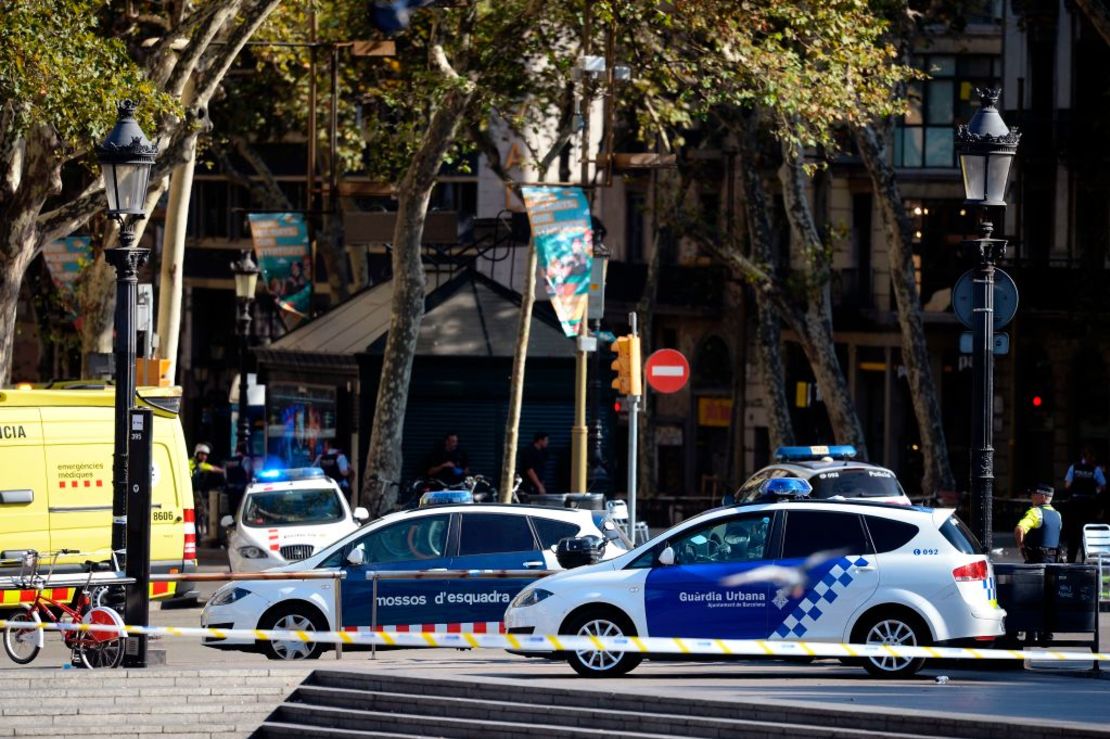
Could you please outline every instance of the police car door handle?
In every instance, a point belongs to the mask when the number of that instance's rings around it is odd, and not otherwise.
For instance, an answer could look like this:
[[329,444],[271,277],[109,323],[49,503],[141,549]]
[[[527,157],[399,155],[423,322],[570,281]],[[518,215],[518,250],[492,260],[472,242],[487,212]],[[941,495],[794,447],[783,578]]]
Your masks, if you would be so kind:
[[544,561],[527,561],[522,564],[526,568],[542,568],[546,565]]
[[876,566],[869,564],[865,565],[853,565],[852,569],[856,571],[865,572],[876,571]]

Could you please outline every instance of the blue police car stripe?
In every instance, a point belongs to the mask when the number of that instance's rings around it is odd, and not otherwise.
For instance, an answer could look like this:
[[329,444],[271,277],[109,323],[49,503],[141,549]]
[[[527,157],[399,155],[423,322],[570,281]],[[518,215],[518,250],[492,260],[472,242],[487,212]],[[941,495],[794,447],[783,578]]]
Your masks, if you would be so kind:
[[770,638],[786,639],[791,638],[801,638],[828,609],[828,605],[832,604],[855,579],[849,570],[853,566],[865,566],[870,563],[863,557],[854,558],[842,557],[833,562],[828,572],[811,588],[805,592],[796,607],[789,611],[777,628],[773,628]]

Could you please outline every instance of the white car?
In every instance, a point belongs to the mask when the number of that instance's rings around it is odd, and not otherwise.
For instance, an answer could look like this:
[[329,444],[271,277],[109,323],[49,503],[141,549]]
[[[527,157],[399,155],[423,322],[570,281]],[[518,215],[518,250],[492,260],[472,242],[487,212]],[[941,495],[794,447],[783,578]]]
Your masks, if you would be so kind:
[[[305,560],[282,568],[286,572],[317,570],[346,571],[340,586],[341,624],[337,623],[335,581],[329,579],[231,582],[219,589],[208,601],[202,613],[202,625],[215,628],[333,630],[341,626],[347,630],[424,631],[496,632],[503,630],[502,616],[510,600],[536,578],[490,579],[437,579],[427,573],[437,570],[540,570],[561,569],[553,549],[561,539],[592,535],[606,540],[602,558],[614,558],[627,552],[627,540],[604,512],[522,505],[459,504],[431,506],[390,514],[369,524]],[[327,645],[301,642],[261,642],[207,638],[204,644],[219,648],[261,650],[274,659],[316,658]],[[391,570],[422,571],[421,579],[379,580],[376,585],[367,577],[369,572]],[[434,500],[448,500],[452,491],[425,495]]]
[[777,448],[774,453],[775,462],[754,473],[732,497],[736,503],[756,502],[761,494],[761,487],[767,480],[783,477],[805,479],[813,489],[809,497],[813,499],[864,499],[872,502],[889,503],[908,506],[913,505],[893,472],[886,468],[856,460],[857,450],[851,445],[827,446],[786,446]]
[[317,467],[261,471],[257,480],[247,488],[235,517],[225,516],[220,523],[228,528],[228,556],[232,572],[257,572],[306,559],[322,548],[357,529],[370,517],[365,508],[359,507],[352,512],[339,486]]
[[[790,640],[927,645],[968,641],[990,641],[1003,634],[1004,611],[997,605],[992,567],[972,534],[952,511],[850,501],[816,501],[799,498],[775,502],[737,505],[712,510],[684,522],[617,559],[549,576],[522,591],[504,614],[508,633]],[[581,676],[600,677],[626,674],[643,659],[636,653],[582,651],[549,656],[566,659]],[[806,559],[822,551],[830,555],[807,571],[800,586],[778,586],[762,575],[759,581],[729,586],[721,581],[748,570],[777,564],[798,576]],[[916,673],[925,660],[894,658],[864,659],[863,666],[873,675],[895,677]],[[769,480],[764,492],[809,490],[804,480]]]

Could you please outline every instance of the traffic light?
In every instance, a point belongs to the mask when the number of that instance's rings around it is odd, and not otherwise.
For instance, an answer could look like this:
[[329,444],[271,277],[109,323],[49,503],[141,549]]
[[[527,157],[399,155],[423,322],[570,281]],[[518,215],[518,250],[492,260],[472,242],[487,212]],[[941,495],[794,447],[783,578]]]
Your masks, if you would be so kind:
[[612,382],[611,386],[622,396],[641,395],[641,374],[640,341],[638,336],[630,335],[616,338],[611,349],[617,354],[617,358],[612,362],[611,367],[616,373],[616,377]]

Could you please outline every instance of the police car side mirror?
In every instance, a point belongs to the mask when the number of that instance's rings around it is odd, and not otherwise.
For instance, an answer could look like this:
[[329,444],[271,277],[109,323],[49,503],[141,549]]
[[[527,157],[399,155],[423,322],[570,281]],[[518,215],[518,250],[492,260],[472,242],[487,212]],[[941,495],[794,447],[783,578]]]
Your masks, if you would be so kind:
[[221,526],[227,528],[234,526],[234,517],[230,515],[226,515],[221,518],[220,523]]
[[364,564],[365,560],[365,554],[363,549],[359,547],[356,547],[349,552],[346,558],[347,564],[354,566],[360,566]]
[[675,560],[675,554],[673,548],[667,545],[657,556],[657,564],[664,566],[670,566],[674,564]]
[[355,508],[352,515],[355,521],[364,522],[370,519],[368,510],[364,507],[359,506]]

